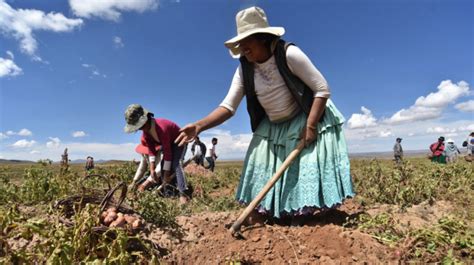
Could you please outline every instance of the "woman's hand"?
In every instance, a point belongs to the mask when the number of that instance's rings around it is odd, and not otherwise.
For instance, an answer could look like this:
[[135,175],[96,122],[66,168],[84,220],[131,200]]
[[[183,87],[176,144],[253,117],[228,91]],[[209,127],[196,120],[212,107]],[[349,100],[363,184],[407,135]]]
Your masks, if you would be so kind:
[[307,147],[314,142],[317,138],[317,131],[314,129],[307,126],[305,126],[302,130],[300,136],[301,139],[305,139],[304,140],[305,147]]
[[180,130],[180,133],[174,142],[178,144],[178,146],[182,146],[186,143],[188,143],[194,140],[199,133],[200,132],[200,128],[196,123],[192,123],[187,125]]

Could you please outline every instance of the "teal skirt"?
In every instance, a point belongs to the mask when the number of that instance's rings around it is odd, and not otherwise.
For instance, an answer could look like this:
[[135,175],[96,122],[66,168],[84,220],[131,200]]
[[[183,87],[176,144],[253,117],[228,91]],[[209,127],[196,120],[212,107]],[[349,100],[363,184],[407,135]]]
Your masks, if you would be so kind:
[[[257,209],[261,212],[265,212],[278,218],[285,214],[295,215],[309,213],[315,209],[330,208],[342,203],[344,199],[355,195],[350,174],[350,163],[342,127],[344,120],[342,115],[330,100],[328,100],[323,118],[318,125],[318,135],[317,140],[303,150],[261,202]],[[236,196],[237,201],[247,204],[252,201],[282,164],[289,154],[298,144],[301,131],[306,125],[307,115],[302,112],[290,120],[280,123],[272,123],[266,118],[261,122],[254,133],[247,152],[241,177]]]

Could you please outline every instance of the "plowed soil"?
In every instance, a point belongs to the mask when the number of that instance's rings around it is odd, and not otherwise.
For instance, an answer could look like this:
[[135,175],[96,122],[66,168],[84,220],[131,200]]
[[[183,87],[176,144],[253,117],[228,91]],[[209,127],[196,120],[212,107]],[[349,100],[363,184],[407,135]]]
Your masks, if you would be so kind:
[[177,222],[180,226],[183,233],[179,236],[157,229],[145,237],[156,242],[168,250],[164,260],[172,264],[228,264],[232,262],[240,262],[240,264],[335,264],[362,263],[377,264],[398,263],[400,252],[395,248],[390,248],[380,243],[371,236],[360,231],[342,226],[349,219],[354,218],[365,211],[351,199],[339,208],[317,213],[313,216],[298,220],[297,225],[292,222],[275,224],[260,224],[249,226],[242,226],[242,234],[245,239],[237,239],[231,236],[226,227],[238,218],[239,212],[202,213],[190,216],[181,216],[177,218]]

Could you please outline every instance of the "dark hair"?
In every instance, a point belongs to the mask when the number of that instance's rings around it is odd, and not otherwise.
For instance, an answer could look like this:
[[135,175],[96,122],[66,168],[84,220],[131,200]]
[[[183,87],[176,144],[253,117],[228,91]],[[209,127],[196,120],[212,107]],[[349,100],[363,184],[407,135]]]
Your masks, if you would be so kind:
[[213,139],[212,137],[212,141],[218,141],[218,139],[214,137]]
[[250,35],[255,38],[255,39],[259,41],[263,41],[266,48],[270,51],[271,51],[271,45],[273,41],[279,37],[275,35],[267,33],[258,33]]

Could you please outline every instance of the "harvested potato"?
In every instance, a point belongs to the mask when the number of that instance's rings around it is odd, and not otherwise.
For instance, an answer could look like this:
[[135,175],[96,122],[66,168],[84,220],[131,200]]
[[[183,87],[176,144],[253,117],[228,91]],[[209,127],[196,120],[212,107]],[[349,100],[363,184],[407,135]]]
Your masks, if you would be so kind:
[[117,212],[117,208],[115,207],[111,207],[107,209],[107,212]]
[[137,229],[141,227],[142,223],[140,219],[136,219],[132,224],[132,229]]
[[117,219],[110,224],[110,227],[123,227],[125,224],[125,218],[122,216],[118,217],[117,218]]
[[108,213],[105,219],[104,220],[104,224],[107,225],[111,224],[112,222],[118,218],[118,215],[114,212],[108,212]]
[[126,221],[128,224],[132,224],[136,219],[137,218],[131,215],[124,215],[124,217]]
[[108,213],[107,211],[103,211],[100,216],[100,220],[103,221],[105,221],[103,220],[107,217]]

